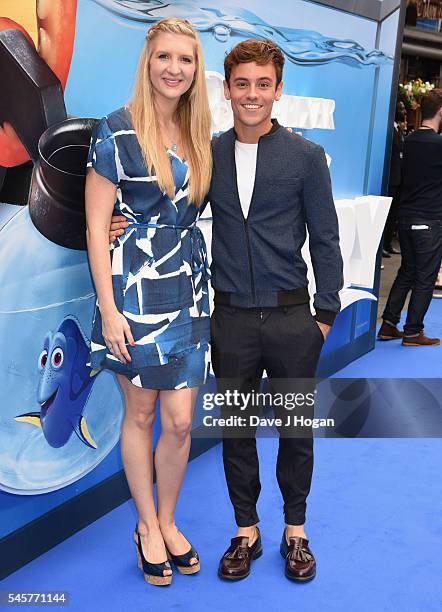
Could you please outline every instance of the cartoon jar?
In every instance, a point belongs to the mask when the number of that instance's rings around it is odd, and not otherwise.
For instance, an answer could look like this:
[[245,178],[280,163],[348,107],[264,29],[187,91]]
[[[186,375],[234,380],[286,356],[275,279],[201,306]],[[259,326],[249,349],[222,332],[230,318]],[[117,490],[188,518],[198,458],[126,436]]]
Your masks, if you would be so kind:
[[122,412],[121,396],[110,372],[94,372],[87,364],[89,353],[88,341],[92,322],[95,296],[86,253],[84,198],[86,158],[94,119],[67,119],[59,81],[23,35],[17,30],[0,31],[0,71],[8,85],[0,91],[0,121],[10,121],[34,162],[28,205],[24,207],[0,204],[0,389],[0,489],[19,494],[43,493],[72,483],[94,468],[112,449],[118,441]]

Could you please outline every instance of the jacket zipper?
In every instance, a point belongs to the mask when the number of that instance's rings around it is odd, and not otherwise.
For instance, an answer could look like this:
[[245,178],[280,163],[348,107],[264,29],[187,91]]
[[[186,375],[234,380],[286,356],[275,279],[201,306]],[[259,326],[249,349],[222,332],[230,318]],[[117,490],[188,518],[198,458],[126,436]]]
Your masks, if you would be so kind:
[[258,166],[259,146],[258,142],[254,184],[252,192],[248,214],[247,218],[244,217],[240,200],[238,188],[238,181],[236,167],[235,146],[235,142],[234,140],[233,157],[234,175],[237,199],[241,215],[243,219],[246,238],[246,242],[248,255],[251,289],[254,303],[256,303],[256,292],[254,275],[253,271],[251,250],[249,233],[248,228],[248,219],[250,216],[256,185],[257,170]]
[[253,302],[256,303],[256,297],[255,284],[252,264],[252,260],[250,242],[249,234],[248,229],[247,219],[244,218],[244,222],[246,238],[247,247],[250,273],[251,285],[252,294],[253,298]]

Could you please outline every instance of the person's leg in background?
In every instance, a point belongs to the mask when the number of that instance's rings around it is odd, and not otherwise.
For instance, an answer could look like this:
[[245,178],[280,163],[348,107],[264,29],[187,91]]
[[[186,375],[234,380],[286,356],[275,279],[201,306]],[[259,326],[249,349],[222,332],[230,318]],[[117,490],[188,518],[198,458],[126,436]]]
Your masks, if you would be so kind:
[[433,291],[433,297],[438,299],[442,298],[442,265],[441,265],[436,279],[435,284]]
[[401,339],[403,335],[396,327],[400,320],[402,310],[404,307],[407,296],[414,284],[416,272],[416,264],[413,240],[410,233],[411,223],[406,218],[399,220],[399,237],[401,253],[401,264],[396,277],[391,288],[384,311],[382,315],[383,322],[378,333],[378,339],[383,340]]
[[398,254],[401,252],[394,247],[393,246],[393,239],[397,226],[398,213],[400,200],[400,185],[389,186],[388,196],[393,198],[392,199],[384,230],[384,239],[383,250],[390,254]]
[[428,346],[441,344],[439,338],[429,338],[424,335],[424,318],[430,304],[433,294],[434,286],[440,267],[442,255],[442,231],[441,222],[437,220],[417,220],[410,225],[409,231],[415,255],[415,264],[416,268],[414,285],[412,289],[407,312],[407,318],[404,327],[403,346]]

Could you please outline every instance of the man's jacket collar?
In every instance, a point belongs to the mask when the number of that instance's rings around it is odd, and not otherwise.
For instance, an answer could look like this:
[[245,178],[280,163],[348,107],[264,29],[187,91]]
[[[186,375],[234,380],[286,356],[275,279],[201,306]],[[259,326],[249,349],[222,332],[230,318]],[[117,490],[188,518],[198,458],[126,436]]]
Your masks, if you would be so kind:
[[[282,127],[278,122],[276,118],[272,118],[271,120],[272,122],[272,126],[270,130],[265,134],[261,136],[259,140],[266,138],[271,135],[273,134]],[[231,131],[231,139],[233,142],[238,139],[235,130],[234,126]]]

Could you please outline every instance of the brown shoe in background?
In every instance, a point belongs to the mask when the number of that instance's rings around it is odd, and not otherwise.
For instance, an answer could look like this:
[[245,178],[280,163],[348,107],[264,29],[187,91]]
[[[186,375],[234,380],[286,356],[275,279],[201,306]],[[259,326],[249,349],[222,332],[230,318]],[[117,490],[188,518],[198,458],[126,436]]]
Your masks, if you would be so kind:
[[408,336],[404,335],[402,341],[402,346],[433,346],[440,345],[440,338],[430,338],[426,337],[422,331],[419,335],[415,336]]
[[287,543],[286,534],[286,530],[284,530],[281,543],[280,550],[281,554],[286,561],[285,568],[285,574],[287,578],[294,581],[305,582],[313,579],[316,574],[316,562],[312,552],[308,545],[309,541],[303,537],[293,536],[289,538],[289,544]]
[[399,331],[395,326],[383,321],[378,333],[377,338],[384,341],[388,340],[403,339],[403,332]]
[[260,532],[258,527],[256,527],[257,533],[257,537],[252,546],[248,547],[249,537],[241,536],[231,539],[231,544],[224,554],[220,562],[218,573],[219,577],[233,581],[245,578],[250,574],[251,562],[261,556],[263,551],[261,540]]

